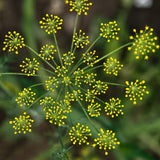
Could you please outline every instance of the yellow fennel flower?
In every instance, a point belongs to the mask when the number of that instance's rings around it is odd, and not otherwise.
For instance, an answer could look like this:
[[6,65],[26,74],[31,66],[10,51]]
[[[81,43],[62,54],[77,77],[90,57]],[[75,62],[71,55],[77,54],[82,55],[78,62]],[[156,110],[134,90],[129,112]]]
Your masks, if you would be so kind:
[[5,41],[2,43],[4,44],[3,51],[6,51],[8,47],[8,51],[11,52],[15,52],[15,54],[18,54],[18,49],[23,47],[25,46],[24,42],[24,38],[18,33],[15,31],[13,31],[13,33],[9,31],[7,36],[6,34],[5,36]]
[[46,79],[45,84],[47,90],[50,91],[54,92],[55,89],[58,88],[59,81],[54,77],[49,77],[49,78],[48,82]]
[[105,94],[107,89],[108,89],[108,85],[103,82],[99,80],[97,81],[96,81],[95,85],[93,87],[93,92],[96,96],[97,94],[100,95],[101,93]]
[[27,134],[25,133],[30,132],[32,131],[31,129],[32,123],[35,121],[31,119],[30,116],[31,115],[26,115],[26,112],[24,112],[23,115],[18,116],[20,117],[15,117],[14,120],[9,122],[12,126],[13,125],[14,130],[15,130],[14,134],[21,134],[19,133]]
[[115,133],[112,132],[114,131],[107,130],[106,133],[102,130],[104,129],[100,129],[100,133],[98,133],[99,138],[94,139],[95,144],[93,144],[93,147],[96,147],[98,144],[99,149],[103,149],[105,151],[105,155],[108,155],[108,152],[105,150],[110,149],[108,150],[112,149],[115,149],[116,145],[119,145],[120,144],[119,140],[118,142],[116,137],[115,139]]
[[54,49],[54,45],[50,45],[46,44],[46,45],[42,47],[39,55],[41,57],[43,57],[41,58],[49,61],[52,59],[54,59],[54,56],[53,56],[55,52],[58,52],[56,51],[58,50]]
[[98,62],[97,58],[98,60],[98,56],[94,56],[96,52],[95,49],[93,52],[89,52],[85,54],[83,54],[83,60],[84,58],[83,62],[86,63],[88,64],[86,65],[91,65],[89,66],[93,67],[93,64]]
[[55,105],[51,106],[50,108],[48,108],[44,111],[46,114],[46,120],[49,120],[49,123],[56,125],[61,126],[65,124],[64,119],[68,119],[67,118],[66,114],[65,116],[63,110],[59,105]]
[[46,14],[46,17],[44,17],[43,16],[42,21],[39,22],[41,26],[41,28],[45,30],[45,32],[47,32],[49,34],[53,33],[57,33],[58,32],[56,31],[61,29],[61,24],[62,26],[63,19],[61,19],[57,16],[54,16],[51,14],[52,15]]
[[101,30],[100,36],[101,36],[107,39],[107,42],[110,42],[112,38],[113,39],[119,40],[118,33],[120,30],[120,28],[118,28],[117,23],[118,22],[114,21],[112,22],[107,23],[109,24],[103,23],[101,23],[101,25],[100,32]]
[[116,115],[116,118],[119,114],[123,115],[124,114],[122,108],[125,106],[121,104],[121,100],[118,98],[114,99],[116,98],[112,98],[111,100],[110,98],[110,103],[106,102],[105,104],[106,104],[105,110],[106,114],[112,117],[113,119]]
[[160,46],[156,44],[158,38],[154,36],[153,32],[153,28],[148,28],[150,27],[146,26],[144,31],[142,30],[140,30],[139,36],[137,33],[136,29],[133,29],[134,34],[135,32],[135,38],[134,36],[130,36],[130,39],[133,40],[133,44],[129,47],[128,48],[129,52],[130,50],[134,50],[133,51],[136,56],[136,59],[138,59],[143,56],[144,56],[144,59],[148,60],[148,55],[151,51],[152,52],[154,53],[158,48],[159,50]]
[[73,35],[73,40],[74,44],[77,48],[82,47],[80,48],[84,48],[84,46],[89,44],[89,40],[88,39],[89,37],[84,35],[86,34],[83,32],[81,31],[83,30],[79,30],[79,34],[75,33],[75,35]]
[[100,116],[100,112],[101,110],[100,106],[102,106],[98,103],[95,103],[93,99],[90,105],[88,105],[88,111],[90,116],[92,117],[96,117]]
[[36,93],[32,92],[30,87],[29,89],[24,88],[24,90],[23,91],[19,93],[19,97],[18,97],[14,100],[18,103],[16,104],[20,104],[18,105],[22,107],[24,106],[28,106],[32,104],[34,102]]
[[75,57],[73,53],[69,52],[64,54],[63,55],[62,59],[64,63],[64,65],[69,65],[69,66],[74,63],[74,61]]
[[36,74],[36,70],[37,72],[38,70],[39,63],[34,57],[32,61],[28,58],[25,58],[25,61],[22,61],[22,64],[19,66],[23,69],[20,70],[28,75],[26,76],[32,76]]
[[144,94],[149,94],[149,91],[146,91],[145,81],[143,80],[141,81],[137,80],[134,82],[130,82],[126,81],[126,85],[128,86],[126,89],[126,93],[125,97],[129,97],[130,100],[134,102],[132,103],[135,104],[137,103],[137,99],[138,97],[141,101],[143,98]]
[[110,74],[111,75],[112,74],[116,76],[118,75],[118,71],[122,69],[123,65],[119,63],[121,62],[117,61],[117,59],[114,59],[111,57],[106,60],[108,61],[103,63],[103,64],[105,68],[104,67],[104,72],[105,70],[106,74]]
[[87,14],[88,9],[89,11],[89,6],[93,5],[92,4],[91,2],[89,3],[88,4],[88,0],[73,0],[75,1],[70,0],[66,0],[66,4],[69,4],[72,8],[70,10],[71,13],[74,9],[77,13],[78,11],[78,13],[80,16],[83,12],[86,16]]
[[87,127],[89,126],[84,127],[86,126],[80,124],[79,122],[75,127],[73,126],[69,133],[70,138],[73,144],[75,145],[77,142],[80,146],[82,143],[87,143],[85,144],[89,145],[88,138],[90,135],[91,137],[91,130]]

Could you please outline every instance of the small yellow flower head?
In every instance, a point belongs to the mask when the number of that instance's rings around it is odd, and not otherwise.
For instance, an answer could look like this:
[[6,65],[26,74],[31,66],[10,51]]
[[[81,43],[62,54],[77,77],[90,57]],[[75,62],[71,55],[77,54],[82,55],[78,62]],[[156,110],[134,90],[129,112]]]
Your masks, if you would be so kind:
[[159,45],[156,45],[158,37],[154,37],[153,32],[153,28],[149,28],[147,25],[145,28],[145,31],[141,30],[140,31],[139,36],[137,33],[136,29],[133,29],[134,34],[135,32],[135,37],[131,36],[130,35],[130,39],[134,41],[132,45],[133,46],[128,47],[128,50],[133,50],[134,54],[136,55],[136,59],[138,59],[142,56],[144,56],[145,61],[146,60],[148,59],[148,55],[150,52],[154,52],[153,53],[157,50],[155,49],[159,49],[160,47]]
[[9,122],[12,126],[13,124],[13,127],[15,130],[14,134],[21,134],[19,133],[27,134],[25,133],[30,132],[32,131],[31,129],[32,123],[35,121],[31,119],[30,116],[31,115],[26,115],[26,112],[24,112],[23,115],[20,115],[19,118],[17,117],[14,118],[14,120]]
[[91,130],[87,127],[89,126],[84,127],[86,126],[80,124],[79,122],[74,128],[73,126],[69,133],[70,138],[74,145],[77,143],[80,145],[83,145],[81,144],[86,143],[88,145],[89,145],[88,138],[90,135],[91,137]]
[[83,79],[84,75],[84,71],[82,69],[78,68],[73,74],[75,78],[75,85],[79,87],[81,86],[81,80]]
[[32,104],[34,102],[36,93],[32,92],[30,87],[29,89],[24,88],[24,90],[23,91],[19,93],[19,97],[18,97],[14,100],[18,103],[16,104],[19,104],[20,107],[24,106],[28,106]]
[[21,62],[23,63],[19,66],[23,69],[20,70],[28,75],[26,76],[32,76],[36,74],[36,70],[37,72],[38,70],[39,63],[34,57],[32,61],[28,58],[25,58],[25,60]]
[[68,72],[68,69],[64,66],[60,67],[62,66],[57,66],[56,69],[55,73],[57,74],[57,77],[61,77],[61,78],[65,77]]
[[102,106],[98,103],[95,103],[93,99],[90,105],[88,105],[88,111],[90,116],[92,117],[96,117],[100,116],[100,112],[101,110],[100,106]]
[[53,56],[55,52],[57,52],[55,48],[54,50],[54,45],[50,45],[46,44],[46,45],[42,47],[39,55],[41,58],[49,61],[52,59],[54,59],[54,56]]
[[95,144],[93,144],[93,147],[96,147],[97,144],[99,147],[99,149],[103,149],[105,151],[105,155],[108,155],[108,152],[106,151],[107,149],[112,150],[110,149],[115,149],[116,145],[119,145],[120,144],[119,140],[118,142],[116,137],[115,139],[115,133],[112,132],[114,131],[107,130],[106,135],[103,130],[104,129],[100,129],[100,132],[102,133],[98,133],[99,138],[94,139]]
[[55,104],[55,102],[52,97],[45,97],[45,98],[40,100],[40,105],[43,106],[43,110],[44,112],[48,109]]
[[130,82],[130,84],[127,80],[126,83],[127,87],[128,86],[126,89],[126,93],[125,97],[129,97],[132,102],[133,100],[133,104],[136,104],[137,103],[137,99],[138,97],[141,101],[143,98],[141,98],[145,95],[143,94],[149,94],[149,91],[146,91],[145,81],[143,79],[141,82],[138,80],[135,81],[137,82]]
[[78,90],[74,90],[72,91],[74,92],[69,94],[70,100],[71,101],[76,101],[80,100],[83,101],[83,95],[79,89]]
[[53,16],[52,14],[50,15],[46,14],[46,17],[43,17],[41,22],[40,20],[40,22],[41,28],[45,30],[45,32],[48,32],[46,33],[51,34],[53,31],[53,33],[57,33],[58,32],[56,31],[61,29],[61,24],[62,26],[63,19],[61,19],[57,16]]
[[69,66],[74,63],[74,61],[75,57],[73,53],[69,52],[64,54],[63,55],[62,59],[65,65],[69,65]]
[[105,110],[106,114],[112,117],[113,119],[116,115],[116,118],[119,114],[123,115],[124,114],[122,108],[125,106],[121,104],[121,100],[118,98],[114,99],[116,98],[112,98],[111,100],[110,98],[110,103],[106,103],[108,102],[104,103],[106,104]]
[[12,34],[9,30],[8,35],[5,35],[5,41],[2,43],[4,44],[3,51],[6,51],[8,47],[8,51],[11,52],[15,52],[15,54],[18,54],[18,49],[23,47],[25,46],[24,42],[24,38],[18,33],[15,31],[14,30]]
[[73,35],[73,40],[74,44],[77,48],[82,47],[80,48],[84,48],[85,45],[88,45],[89,41],[88,39],[89,37],[84,35],[86,34],[81,31],[83,30],[79,30],[79,34],[75,33],[74,37]]
[[96,81],[95,76],[96,78],[97,74],[91,73],[90,74],[86,74],[84,77],[84,83],[85,83],[91,86],[93,82],[94,84]]
[[60,106],[60,107],[63,111],[63,113],[68,113],[72,112],[71,107],[71,102],[70,104],[69,100],[65,99],[64,100],[60,100],[60,102],[57,102],[57,105]]
[[104,72],[105,70],[106,74],[110,74],[111,75],[112,74],[116,76],[118,75],[118,71],[122,69],[123,65],[119,63],[121,62],[117,61],[117,59],[114,59],[111,57],[106,60],[108,61],[103,63],[105,68],[104,67]]
[[112,38],[113,39],[119,40],[118,33],[120,30],[120,28],[118,28],[117,23],[118,22],[114,21],[112,22],[107,23],[109,24],[103,23],[101,23],[101,25],[100,32],[101,30],[100,36],[101,36],[107,39],[107,42],[110,42]]
[[94,92],[89,90],[88,88],[87,91],[85,94],[85,100],[86,102],[90,102],[94,100],[95,98]]
[[83,62],[86,63],[88,64],[86,65],[91,65],[89,66],[93,67],[93,64],[98,62],[97,58],[98,60],[98,56],[94,56],[96,52],[95,49],[93,52],[89,52],[85,54],[83,54],[83,60],[84,58]]
[[58,88],[59,81],[54,77],[49,77],[49,80],[44,82],[46,83],[45,84],[47,91],[51,91],[54,92],[55,88]]
[[66,123],[62,120],[67,119],[67,118],[66,114],[65,116],[63,110],[60,106],[56,105],[55,105],[53,106],[52,106],[46,110],[45,109],[46,116],[46,120],[49,120],[49,123],[52,123],[50,124],[54,123],[56,125],[61,126],[65,124]]
[[97,81],[96,82],[96,83],[93,87],[93,92],[96,96],[97,94],[100,95],[101,93],[105,94],[107,89],[108,89],[108,85],[104,83],[99,80]]
[[88,4],[88,0],[75,0],[74,2],[71,0],[66,0],[66,4],[69,4],[72,8],[70,10],[71,13],[74,9],[77,13],[78,11],[78,13],[80,16],[83,12],[85,16],[86,14],[87,16],[87,11],[89,10],[89,6],[93,5],[92,4],[91,2],[89,3]]

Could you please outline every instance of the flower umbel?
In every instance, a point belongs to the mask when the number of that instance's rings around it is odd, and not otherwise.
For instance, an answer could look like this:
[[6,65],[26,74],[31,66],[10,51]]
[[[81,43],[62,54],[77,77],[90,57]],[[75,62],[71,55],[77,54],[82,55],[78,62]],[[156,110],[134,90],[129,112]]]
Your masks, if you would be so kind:
[[92,87],[94,88],[93,92],[96,96],[97,94],[100,95],[101,93],[105,94],[107,89],[108,89],[108,85],[103,82],[102,83],[99,79],[97,82],[96,80],[96,84]]
[[101,36],[107,39],[107,42],[110,42],[112,38],[113,39],[119,40],[118,33],[120,30],[121,29],[117,27],[117,22],[115,21],[112,22],[107,23],[109,24],[103,23],[101,23],[101,25],[100,32],[101,30],[100,36]]
[[75,33],[75,35],[73,35],[73,40],[74,44],[77,48],[82,47],[80,48],[84,48],[85,45],[88,45],[89,41],[88,38],[90,37],[86,36],[85,35],[84,31],[83,33],[82,30],[79,30],[79,34]]
[[3,51],[6,51],[8,47],[8,51],[11,52],[15,52],[15,54],[18,54],[18,49],[23,47],[25,46],[24,42],[24,38],[18,33],[15,31],[13,31],[13,33],[9,31],[7,36],[6,34],[5,37],[5,41],[2,43],[6,46],[3,47]]
[[55,89],[59,87],[58,86],[59,81],[54,77],[49,77],[49,78],[48,82],[46,79],[45,84],[47,90],[50,91],[54,92]]
[[24,90],[23,91],[19,93],[19,97],[18,97],[14,100],[18,103],[16,104],[19,104],[20,107],[32,105],[31,104],[34,102],[36,93],[32,92],[30,87],[29,89],[24,88]]
[[98,62],[97,58],[98,60],[98,56],[94,56],[96,52],[95,49],[93,52],[89,52],[85,54],[84,52],[83,57],[84,60],[83,61],[85,64],[86,62],[88,66],[89,64],[92,68],[93,66],[93,64]]
[[104,72],[105,70],[106,74],[110,74],[111,75],[112,74],[116,76],[118,75],[118,71],[122,69],[123,65],[119,63],[121,62],[117,61],[117,59],[114,59],[111,57],[106,60],[108,61],[103,63],[105,68],[104,67]]
[[127,87],[128,86],[126,89],[126,93],[125,97],[129,97],[132,102],[133,100],[133,104],[136,104],[137,103],[137,99],[138,97],[141,101],[143,98],[144,94],[149,94],[149,91],[146,91],[145,81],[143,79],[141,82],[138,80],[134,81],[136,82],[130,82],[130,84],[127,80],[126,83]]
[[87,0],[75,0],[74,2],[71,0],[66,0],[66,4],[69,4],[72,8],[70,10],[71,13],[74,9],[77,13],[78,11],[78,13],[80,16],[83,12],[86,16],[87,14],[88,9],[89,11],[89,6],[93,5],[92,4],[90,1],[90,3],[86,3],[89,1]]
[[45,30],[45,32],[48,32],[46,33],[51,34],[53,31],[53,33],[57,33],[58,32],[56,31],[61,29],[61,24],[62,26],[63,19],[61,19],[57,16],[54,16],[51,14],[52,15],[46,14],[46,17],[44,17],[43,16],[42,21],[39,22],[41,26],[41,28]]
[[62,108],[57,104],[53,106],[51,106],[51,107],[46,109],[45,111],[46,115],[46,120],[49,120],[49,123],[52,123],[50,124],[54,123],[56,125],[61,126],[65,124],[65,123],[66,122],[62,121],[68,117],[65,115],[64,116],[64,112]]
[[19,66],[23,69],[20,70],[28,75],[26,76],[31,76],[35,75],[37,70],[38,70],[39,63],[34,57],[32,61],[28,58],[25,58],[25,61],[22,61],[22,64]]
[[100,116],[100,112],[101,110],[100,106],[102,106],[98,103],[95,103],[93,99],[91,103],[88,107],[88,111],[90,116],[92,117],[96,117]]
[[73,126],[69,133],[70,138],[74,145],[77,143],[80,145],[83,143],[87,143],[85,144],[89,145],[88,138],[90,135],[91,137],[91,130],[87,127],[89,126],[84,127],[86,126],[80,124],[79,122],[74,128]]
[[54,49],[54,45],[50,45],[46,44],[46,45],[42,47],[39,55],[41,57],[43,57],[41,58],[49,61],[52,59],[54,59],[54,56],[53,56],[55,52],[58,52],[56,51],[58,50]]
[[25,133],[30,132],[32,131],[31,129],[32,123],[35,121],[31,119],[29,115],[28,114],[27,116],[25,111],[22,116],[21,114],[18,119],[18,117],[13,118],[15,119],[14,120],[9,122],[12,126],[13,124],[13,127],[15,130],[14,134],[21,134],[19,133],[27,134]]
[[158,38],[153,35],[153,28],[148,28],[150,27],[146,26],[144,31],[142,30],[140,30],[139,36],[137,33],[136,29],[133,29],[134,34],[135,32],[135,37],[131,36],[130,37],[131,40],[133,40],[133,42],[132,46],[128,47],[128,50],[133,50],[134,54],[136,55],[136,59],[138,59],[142,56],[144,56],[144,59],[148,60],[148,55],[150,52],[154,52],[153,53],[157,50],[155,49],[159,49],[160,47],[159,45],[156,45],[157,40]]
[[114,99],[116,98],[112,98],[111,100],[110,98],[110,103],[106,103],[108,102],[104,103],[106,104],[105,110],[106,114],[111,116],[113,119],[116,115],[116,118],[119,114],[123,115],[124,114],[122,108],[125,106],[121,104],[121,100],[118,98]]
[[94,139],[95,144],[93,144],[93,146],[94,148],[97,144],[99,147],[99,149],[104,149],[105,153],[105,155],[108,155],[108,152],[105,150],[110,149],[108,150],[112,149],[115,149],[115,146],[120,144],[120,142],[116,140],[118,139],[116,138],[115,137],[115,133],[112,132],[114,131],[111,131],[107,130],[106,135],[103,130],[104,129],[100,129],[100,132],[102,133],[98,133],[99,138]]

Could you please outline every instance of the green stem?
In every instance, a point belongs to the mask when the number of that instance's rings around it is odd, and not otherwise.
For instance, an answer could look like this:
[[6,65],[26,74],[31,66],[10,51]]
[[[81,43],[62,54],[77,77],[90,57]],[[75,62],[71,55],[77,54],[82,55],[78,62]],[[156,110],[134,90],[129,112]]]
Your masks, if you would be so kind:
[[[0,76],[5,75],[18,75],[22,76],[35,77],[43,77],[39,75],[34,74],[36,75],[28,76],[28,74],[22,73],[0,73]],[[47,75],[47,77],[48,77],[48,76]]]
[[124,87],[128,87],[127,86],[123,84],[114,83],[106,82],[102,82],[108,84],[108,85],[112,85]]
[[[122,46],[112,51],[106,55],[96,60],[97,61],[92,64],[95,64],[106,58],[114,53],[115,53],[120,50],[132,44],[134,42],[130,42],[126,44],[125,44]],[[82,69],[84,70],[90,67],[90,65],[85,67]]]
[[59,59],[62,66],[63,66],[61,55],[58,44],[56,36],[56,35],[53,31],[53,34],[56,46],[58,53]]
[[39,84],[35,84],[28,87],[29,88],[31,88],[43,85],[44,84],[46,83],[37,83]]
[[49,70],[42,67],[38,67],[45,71],[54,75],[57,75],[55,73]]
[[54,67],[47,61],[39,56],[39,55],[35,50],[30,47],[26,45],[26,47],[30,50],[37,56],[40,58],[46,63],[54,70],[56,70],[55,67]]
[[[74,27],[73,36],[75,35],[77,27],[79,14],[78,15],[78,11],[77,13]],[[72,54],[73,48],[73,42],[74,38],[72,37],[71,49],[70,51]]]
[[85,71],[86,72],[88,72],[95,69],[103,67],[105,65],[98,65],[98,66],[91,68],[90,69]]

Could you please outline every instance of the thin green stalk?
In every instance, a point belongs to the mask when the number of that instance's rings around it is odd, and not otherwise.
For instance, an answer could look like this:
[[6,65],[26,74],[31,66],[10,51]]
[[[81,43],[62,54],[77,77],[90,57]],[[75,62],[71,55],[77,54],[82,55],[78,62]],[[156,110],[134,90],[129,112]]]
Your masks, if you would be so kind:
[[[97,61],[92,64],[95,64],[106,58],[114,53],[115,53],[120,50],[132,44],[134,42],[130,42],[126,44],[125,44],[122,46],[112,51],[106,55],[96,60]],[[90,65],[85,67],[82,69],[84,70],[90,67]]]
[[44,68],[45,67],[38,67],[41,69],[45,71],[54,75],[57,75],[55,73],[49,70]]
[[[78,15],[78,11],[77,13],[74,27],[73,36],[75,35],[77,27],[79,14]],[[72,37],[71,49],[70,51],[72,54],[73,48],[73,39],[75,38]]]
[[123,84],[114,83],[106,82],[102,82],[108,84],[108,85],[112,85],[124,87],[128,87],[127,86]]
[[[75,66],[73,68],[69,75],[69,76],[82,64],[83,56],[82,56]],[[101,37],[100,35],[98,38],[97,36],[97,38],[90,46],[86,51],[84,54],[88,53],[90,50]]]
[[[22,73],[15,73],[9,72],[11,73],[0,73],[0,76],[7,75],[11,75],[24,76],[28,76],[29,78],[28,74]],[[36,75],[32,75],[32,77],[43,77],[39,75],[34,74]],[[30,75],[30,77],[31,77],[31,76]],[[47,77],[48,77],[48,76],[47,75]]]
[[90,68],[91,69],[84,71],[87,72],[88,72],[95,69],[100,68],[105,66],[103,65],[98,65],[98,66]]
[[26,47],[34,53],[34,54],[40,58],[46,63],[54,70],[56,70],[55,67],[52,66],[49,62],[44,59],[41,58],[37,52],[30,47],[26,45]]
[[27,88],[31,88],[43,85],[44,84],[46,83],[38,83],[33,85],[32,85]]
[[53,31],[53,34],[56,46],[58,53],[59,59],[62,66],[63,66],[61,55],[58,44],[56,36],[56,35]]

